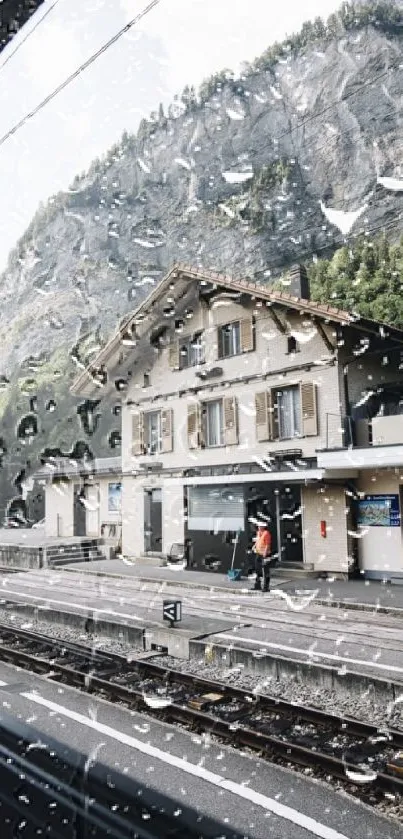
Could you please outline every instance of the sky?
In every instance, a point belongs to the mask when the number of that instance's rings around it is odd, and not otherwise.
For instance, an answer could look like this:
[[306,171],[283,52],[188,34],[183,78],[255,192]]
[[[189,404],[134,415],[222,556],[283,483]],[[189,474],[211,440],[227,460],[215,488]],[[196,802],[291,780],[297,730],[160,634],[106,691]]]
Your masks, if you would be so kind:
[[[303,21],[319,15],[325,18],[340,5],[340,0],[284,0],[280,4],[271,0],[161,0],[158,5],[39,113],[0,147],[0,271],[6,266],[8,254],[29,223],[40,202],[69,186],[75,175],[87,169],[93,159],[103,155],[111,145],[119,140],[123,130],[135,131],[141,118],[158,108],[160,102],[167,106],[186,84],[198,85],[204,78],[225,67],[238,70],[243,61],[250,61],[271,43],[300,28]],[[147,5],[147,0],[45,0],[41,8],[0,55],[0,138],[96,50]],[[15,55],[10,55],[25,38]]]

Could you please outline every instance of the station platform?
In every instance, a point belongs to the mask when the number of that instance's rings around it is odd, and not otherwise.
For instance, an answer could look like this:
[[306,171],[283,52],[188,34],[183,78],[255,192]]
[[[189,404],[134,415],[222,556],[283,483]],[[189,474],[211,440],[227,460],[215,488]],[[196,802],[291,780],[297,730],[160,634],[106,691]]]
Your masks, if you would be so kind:
[[[386,701],[394,701],[403,691],[403,631],[401,603],[389,607],[388,586],[379,591],[379,584],[345,583],[328,583],[321,588],[297,589],[295,582],[273,577],[271,593],[251,592],[246,580],[233,583],[223,576],[158,568],[145,568],[114,560],[85,564],[85,568],[45,569],[1,576],[0,622],[25,614],[31,627],[35,622],[76,627],[79,640],[89,636],[92,644],[103,638],[126,643],[138,652],[160,651],[175,658],[215,659],[218,668],[239,666],[261,678],[265,674],[275,679],[296,678],[314,684],[319,682],[339,691],[360,691],[369,689],[382,695]],[[182,620],[173,626],[163,619],[164,600],[180,600],[182,609]],[[337,586],[338,597],[351,597],[350,605],[334,608],[333,585]],[[369,592],[363,608],[355,608],[364,592]],[[382,594],[384,606],[377,605]]]
[[[315,592],[315,601],[322,604],[354,609],[373,610],[380,612],[389,611],[403,614],[403,587],[377,581],[359,579],[342,580],[330,578],[326,580],[310,578],[296,580],[286,576],[286,569],[282,569],[282,576],[278,575],[274,569],[271,576],[272,588],[280,589],[294,596],[305,596],[309,592]],[[188,570],[181,565],[170,565],[162,567],[152,566],[140,561],[132,561],[121,559],[114,559],[77,563],[67,571],[79,571],[100,576],[114,576],[133,577],[142,582],[164,583],[168,586],[179,584],[185,588],[190,587],[208,590],[213,589],[235,594],[252,590],[253,582],[245,578],[239,581],[230,581],[226,575],[217,573]]]

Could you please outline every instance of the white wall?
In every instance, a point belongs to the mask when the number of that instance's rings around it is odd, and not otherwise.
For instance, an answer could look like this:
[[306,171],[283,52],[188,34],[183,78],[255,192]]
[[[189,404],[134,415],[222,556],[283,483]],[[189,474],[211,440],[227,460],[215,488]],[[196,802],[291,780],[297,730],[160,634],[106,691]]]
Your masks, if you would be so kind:
[[[321,361],[330,354],[322,337],[311,323],[298,315],[289,316],[287,326],[300,340],[300,352],[291,355],[287,354],[287,336],[279,331],[266,306],[249,309],[225,300],[223,305],[209,309],[205,306],[199,306],[191,320],[186,323],[186,333],[192,334],[203,327],[205,331],[207,362],[222,368],[222,375],[205,384],[196,376],[196,367],[172,371],[169,365],[169,351],[168,347],[155,354],[150,374],[151,386],[144,388],[142,365],[131,379],[126,399],[135,403],[138,411],[168,407],[174,410],[175,448],[173,454],[157,455],[167,468],[184,464],[191,465],[196,462],[200,464],[246,462],[255,454],[260,457],[271,451],[288,447],[302,448],[304,456],[315,456],[316,449],[325,447],[327,415],[333,415],[331,446],[341,445],[339,378],[336,366],[322,366]],[[319,425],[317,437],[297,438],[291,441],[256,442],[255,417],[255,394],[270,387],[279,387],[312,381],[317,384]],[[238,398],[240,434],[239,446],[210,450],[189,451],[187,439],[187,406],[193,401],[219,397],[230,392]],[[255,350],[230,358],[217,360],[217,326],[246,316],[253,313],[255,320]],[[127,471],[135,466],[137,461],[131,454],[133,407],[122,404],[122,447],[123,469]],[[306,365],[313,362],[315,366],[307,370]],[[197,389],[196,395],[189,390]],[[269,378],[261,380],[266,373]]]
[[[346,574],[352,561],[349,555],[348,524],[348,505],[344,488],[337,485],[327,485],[322,484],[315,486],[302,487],[304,562],[315,571]],[[322,537],[320,527],[321,520],[326,522],[326,537]]]
[[[74,479],[46,485],[45,492],[45,533],[48,538],[58,538],[58,517],[59,515],[60,538],[70,538],[74,536],[74,485],[81,481],[76,476]],[[100,537],[102,524],[106,523],[120,525],[122,516],[121,511],[112,512],[108,510],[108,484],[119,482],[122,478],[111,476],[98,478],[87,485],[86,499],[93,509],[86,508],[86,535],[90,537]]]
[[[398,527],[358,527],[360,537],[358,543],[360,566],[362,570],[381,576],[389,577],[396,573],[403,574],[403,559],[402,526]],[[401,470],[367,470],[361,472],[357,486],[363,494],[368,495],[399,494],[401,481],[403,481]]]
[[86,488],[86,501],[88,505],[86,508],[86,535],[92,537],[98,537],[100,530],[100,513],[99,509],[100,503],[100,488],[98,483],[94,483]]
[[163,552],[168,552],[174,543],[183,543],[185,536],[184,499],[184,490],[183,485],[164,485],[162,496],[162,515],[163,519],[162,534],[163,541],[162,548]]
[[47,484],[45,490],[45,533],[47,538],[71,538],[74,534],[74,520],[73,516],[74,500],[74,483],[71,481],[51,484]]
[[183,543],[185,526],[183,503],[184,492],[182,484],[174,485],[155,478],[124,476],[122,498],[122,548],[124,556],[133,557],[139,557],[144,551],[144,494],[146,489],[162,488],[162,552],[167,553],[174,542]]
[[143,481],[129,476],[124,476],[122,484],[122,552],[124,556],[131,557],[139,557],[144,551],[144,488]]

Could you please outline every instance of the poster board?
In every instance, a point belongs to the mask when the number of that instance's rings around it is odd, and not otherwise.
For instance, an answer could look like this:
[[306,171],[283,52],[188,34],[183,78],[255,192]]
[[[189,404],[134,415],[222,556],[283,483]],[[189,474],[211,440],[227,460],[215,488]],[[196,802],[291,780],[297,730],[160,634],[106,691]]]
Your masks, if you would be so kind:
[[362,527],[400,527],[401,522],[400,513],[399,496],[396,494],[384,494],[380,495],[367,495],[358,502],[358,525]]
[[115,482],[111,483],[108,483],[108,513],[121,513],[121,506],[122,486],[121,482]]

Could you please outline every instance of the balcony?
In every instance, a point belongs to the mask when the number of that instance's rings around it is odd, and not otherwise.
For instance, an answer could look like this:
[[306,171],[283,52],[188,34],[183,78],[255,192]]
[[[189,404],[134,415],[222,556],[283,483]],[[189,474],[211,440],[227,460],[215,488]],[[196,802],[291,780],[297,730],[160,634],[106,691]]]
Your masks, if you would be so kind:
[[326,448],[317,452],[318,467],[328,469],[352,469],[403,466],[403,415],[399,414],[388,416],[377,416],[371,419],[361,419],[355,420],[351,417],[334,414],[328,414],[326,418]]

